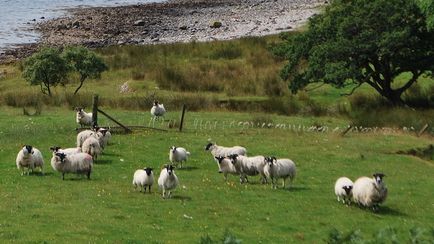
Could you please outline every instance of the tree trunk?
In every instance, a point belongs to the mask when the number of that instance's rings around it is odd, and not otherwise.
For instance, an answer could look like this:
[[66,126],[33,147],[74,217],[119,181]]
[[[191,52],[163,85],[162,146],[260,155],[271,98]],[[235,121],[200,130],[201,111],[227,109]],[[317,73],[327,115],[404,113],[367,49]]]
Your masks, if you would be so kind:
[[80,80],[80,84],[76,89],[74,93],[74,95],[78,93],[78,92],[82,86],[84,82],[84,80],[87,78],[85,77],[81,77]]
[[407,104],[402,100],[401,96],[402,92],[395,90],[383,90],[383,94],[382,95],[395,106],[404,106]]
[[48,95],[51,97],[50,83],[49,82],[45,82],[44,84],[47,89]]

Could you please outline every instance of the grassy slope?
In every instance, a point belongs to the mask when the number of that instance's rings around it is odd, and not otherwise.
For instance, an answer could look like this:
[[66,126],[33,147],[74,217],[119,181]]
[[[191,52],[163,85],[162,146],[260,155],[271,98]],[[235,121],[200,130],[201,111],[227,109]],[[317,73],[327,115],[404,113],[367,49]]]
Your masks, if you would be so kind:
[[[253,115],[238,113],[188,113],[185,133],[175,132],[140,131],[130,135],[114,135],[112,142],[96,165],[91,182],[69,174],[65,182],[49,165],[49,146],[56,144],[64,146],[73,146],[75,140],[73,112],[62,109],[50,109],[37,117],[26,117],[21,115],[21,110],[4,107],[0,109],[0,195],[0,241],[102,242],[142,242],[191,243],[208,233],[214,240],[219,238],[227,228],[246,243],[306,241],[310,243],[325,240],[329,231],[334,227],[343,230],[360,229],[365,233],[373,233],[387,225],[397,228],[399,236],[404,235],[413,226],[433,228],[434,209],[432,198],[434,163],[413,157],[394,154],[397,150],[425,146],[432,142],[432,138],[419,138],[404,134],[349,134],[344,137],[331,133],[296,133],[280,129],[251,129],[231,128],[212,130],[196,130],[193,123],[196,118],[205,121],[246,121]],[[289,157],[295,161],[298,167],[298,174],[292,190],[272,190],[269,185],[258,184],[258,177],[251,177],[251,184],[239,185],[237,177],[233,176],[225,183],[209,153],[202,150],[209,137],[223,145],[241,144],[247,147],[250,155],[259,154]],[[353,207],[346,207],[336,202],[333,192],[334,181],[343,174],[353,179],[378,171],[385,172],[390,194],[379,215]],[[151,195],[144,195],[134,191],[131,182],[134,170],[149,165],[154,167],[158,177],[160,166],[168,160],[168,148],[172,145],[181,145],[189,149],[192,155],[188,163],[189,168],[177,171],[182,186],[175,191],[173,199],[162,200],[155,186]],[[42,150],[46,162],[46,176],[20,176],[14,162],[16,155],[22,143],[32,144]],[[273,117],[274,122],[298,123],[311,124],[316,120],[329,125],[345,125],[346,121],[333,118]],[[148,112],[130,112],[110,110],[110,114],[127,124],[135,124],[147,122],[149,118]],[[167,118],[175,119],[180,113],[174,111]],[[194,219],[185,218],[186,214]]]

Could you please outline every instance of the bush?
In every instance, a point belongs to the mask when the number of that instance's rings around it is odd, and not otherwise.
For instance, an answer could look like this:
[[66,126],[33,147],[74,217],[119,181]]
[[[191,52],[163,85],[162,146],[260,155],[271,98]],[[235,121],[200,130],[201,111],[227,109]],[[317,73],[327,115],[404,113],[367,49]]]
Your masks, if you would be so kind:
[[213,59],[229,59],[229,60],[238,58],[242,56],[242,50],[239,46],[232,43],[223,43],[219,45],[217,45],[217,46],[212,52],[210,56]]
[[370,238],[362,235],[362,232],[359,230],[352,230],[347,233],[343,233],[336,229],[331,230],[328,237],[327,241],[325,242],[335,244],[356,243],[415,243],[432,243],[434,236],[434,228],[429,231],[418,227],[414,227],[408,231],[406,236],[400,239],[395,228],[390,227],[386,227],[388,228],[381,229]]

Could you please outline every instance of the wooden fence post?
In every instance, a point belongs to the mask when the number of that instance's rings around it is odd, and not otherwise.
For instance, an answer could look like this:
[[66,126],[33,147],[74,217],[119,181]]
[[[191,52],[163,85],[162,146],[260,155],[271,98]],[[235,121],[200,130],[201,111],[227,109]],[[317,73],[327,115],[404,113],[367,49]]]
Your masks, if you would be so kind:
[[181,119],[180,124],[179,131],[182,132],[183,125],[185,112],[186,108],[186,106],[184,103],[182,110]]
[[98,117],[98,95],[95,94],[93,97],[92,114],[92,127],[94,128],[98,126],[98,121],[97,123]]

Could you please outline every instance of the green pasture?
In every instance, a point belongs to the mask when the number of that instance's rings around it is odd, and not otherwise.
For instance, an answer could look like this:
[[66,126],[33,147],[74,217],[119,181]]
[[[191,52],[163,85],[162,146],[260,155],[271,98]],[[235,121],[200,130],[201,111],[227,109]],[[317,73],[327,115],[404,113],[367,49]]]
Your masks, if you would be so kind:
[[[238,122],[251,121],[259,117],[266,118],[273,123],[283,123],[309,126],[314,125],[326,125],[330,128],[343,127],[349,123],[346,119],[333,117],[291,117],[261,114],[226,112],[187,112],[183,132],[168,128],[166,123],[157,123],[155,127],[168,130],[160,131],[150,129],[136,130],[131,134],[114,134],[110,144],[96,163],[90,180],[69,174],[63,182],[60,175],[51,168],[49,146],[74,147],[76,135],[75,112],[63,107],[45,107],[40,116],[24,116],[21,108],[2,106],[0,112],[0,242],[69,243],[85,242],[134,243],[198,243],[201,237],[208,236],[217,241],[227,229],[245,243],[292,243],[296,242],[321,243],[326,241],[331,230],[335,228],[345,232],[358,229],[369,236],[381,229],[391,227],[396,229],[398,237],[405,243],[410,228],[419,227],[430,231],[434,226],[434,206],[433,199],[434,179],[434,162],[396,153],[396,151],[428,146],[434,142],[428,135],[416,137],[414,132],[347,133],[344,137],[340,133],[326,132],[306,132],[275,128],[256,128],[237,126]],[[249,155],[272,155],[290,158],[296,162],[298,173],[291,189],[271,189],[270,185],[259,184],[259,177],[250,177],[250,183],[241,185],[235,175],[225,182],[209,152],[203,150],[209,138],[224,146],[241,145],[247,147]],[[389,190],[389,197],[377,213],[354,206],[347,207],[336,201],[333,188],[335,180],[341,176],[347,176],[354,180],[360,176],[368,176],[375,172],[386,173],[385,181]],[[162,165],[168,162],[168,150],[171,145],[183,146],[191,152],[191,156],[184,169],[175,170],[181,183],[171,199],[163,200],[155,182],[151,194],[145,194],[135,191],[131,183],[134,171],[145,166],[152,166],[157,179]],[[15,165],[15,157],[23,144],[30,144],[42,150],[45,161],[45,175],[34,174],[22,177]],[[148,125],[150,117],[149,110],[131,111],[101,108],[105,111],[127,125]],[[179,108],[171,108],[165,120],[179,120]],[[100,116],[100,125],[115,125]],[[200,121],[204,123],[209,121],[208,126],[197,126]]]

